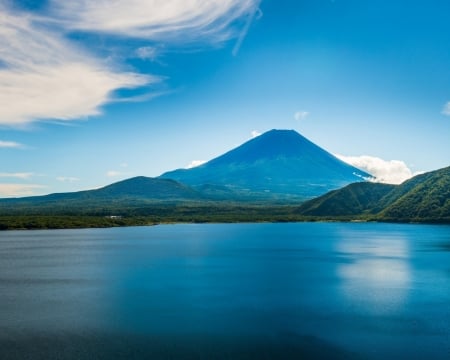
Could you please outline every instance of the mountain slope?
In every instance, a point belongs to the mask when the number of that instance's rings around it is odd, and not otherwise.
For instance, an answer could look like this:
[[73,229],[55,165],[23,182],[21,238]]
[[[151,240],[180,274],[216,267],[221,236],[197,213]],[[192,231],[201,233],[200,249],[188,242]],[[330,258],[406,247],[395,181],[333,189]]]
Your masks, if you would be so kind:
[[313,197],[341,187],[353,182],[362,181],[370,175],[338,159],[293,130],[271,130],[216,158],[198,167],[190,169],[180,169],[162,174],[160,178],[173,179],[192,186],[198,188],[208,185],[225,187],[241,198],[257,198],[266,199],[270,198],[289,199],[304,199]]
[[196,199],[200,198],[200,194],[191,188],[172,179],[152,178],[140,176],[112,184],[91,192],[95,196],[102,198],[132,197],[142,199]]
[[305,203],[298,208],[297,213],[310,216],[342,216],[357,215],[373,211],[382,198],[392,191],[396,185],[364,182],[360,183],[353,183],[341,189],[333,191]]
[[296,213],[302,215],[325,217],[338,217],[343,216],[366,217],[376,220],[409,222],[413,221],[422,222],[450,222],[450,167],[441,169],[416,176],[399,185],[391,185],[372,183],[366,183],[352,184],[339,190],[333,191],[303,204],[297,209]]
[[112,205],[116,206],[154,202],[159,202],[170,203],[182,201],[197,200],[202,199],[202,195],[190,187],[170,179],[150,178],[141,176],[114,183],[99,189],[67,193],[58,193],[41,196],[7,199],[0,199],[0,212],[7,210],[11,213],[29,212],[54,209],[59,211],[66,208],[69,211],[78,211],[78,209],[95,208],[101,206],[108,206]]
[[417,176],[400,185],[396,192],[396,196],[380,211],[380,217],[385,220],[408,221],[419,221],[423,220],[438,221],[446,221],[450,222],[450,166],[442,169]]

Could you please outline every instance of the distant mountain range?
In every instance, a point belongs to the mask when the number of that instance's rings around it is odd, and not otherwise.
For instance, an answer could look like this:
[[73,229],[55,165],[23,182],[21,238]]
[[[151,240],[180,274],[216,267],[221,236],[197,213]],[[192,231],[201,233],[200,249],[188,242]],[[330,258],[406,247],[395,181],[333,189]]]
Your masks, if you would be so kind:
[[356,181],[362,181],[370,175],[343,162],[311,142],[293,130],[271,130],[216,158],[196,168],[175,170],[164,174],[157,178],[137,177],[121,181],[99,189],[92,190],[15,199],[4,199],[2,203],[18,204],[69,203],[73,205],[78,201],[82,204],[93,202],[146,202],[150,201],[165,202],[212,200],[253,201],[269,200],[298,201],[312,198]]
[[317,196],[354,182],[360,182],[372,176],[340,160],[293,130],[271,130],[216,158],[200,166],[190,169],[180,169],[164,173],[161,178],[172,179],[191,186],[195,189],[209,196],[229,197],[234,195],[240,199],[253,200],[257,199],[303,200]]
[[[321,219],[439,222],[450,222],[450,167],[416,176],[400,185],[389,185],[364,181],[372,176],[343,162],[294,131],[290,130],[272,130],[196,168],[170,171],[157,178],[137,177],[125,180],[94,190],[10,199],[0,199],[0,216],[81,216],[104,216],[110,214],[125,214],[129,216],[157,216],[155,221],[163,221],[165,216],[172,221],[271,221],[295,221]],[[27,227],[26,219],[19,225],[10,226],[11,218],[7,218],[3,224],[3,228],[16,228]],[[207,217],[213,213],[212,208],[220,217]]]
[[171,179],[153,178],[139,176],[112,184],[99,189],[67,193],[58,193],[40,196],[17,198],[0,199],[0,215],[4,209],[8,209],[10,213],[39,213],[43,211],[47,213],[77,213],[86,209],[118,209],[121,207],[134,207],[145,206],[151,204],[164,204],[169,205],[184,202],[203,201],[207,200],[199,192],[188,186]]
[[337,218],[341,217],[366,218],[373,220],[409,222],[450,222],[450,166],[442,169],[418,175],[399,185],[391,185],[376,183],[355,183],[338,190],[332,191],[324,195],[309,201],[301,205],[296,212],[300,215],[308,216]]

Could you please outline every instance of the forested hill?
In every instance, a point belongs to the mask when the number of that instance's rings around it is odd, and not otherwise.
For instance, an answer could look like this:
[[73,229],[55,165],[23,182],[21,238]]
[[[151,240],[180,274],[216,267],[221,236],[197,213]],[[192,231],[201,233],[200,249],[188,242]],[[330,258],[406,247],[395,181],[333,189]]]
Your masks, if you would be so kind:
[[450,166],[436,171],[420,175],[404,183],[394,190],[392,198],[390,197],[386,203],[383,203],[383,209],[380,213],[381,218],[388,220],[408,221],[433,220],[450,222]]
[[324,217],[357,217],[383,221],[416,222],[441,222],[450,223],[450,166],[442,169],[415,176],[399,185],[390,185],[375,183],[355,183],[338,190],[331,192],[302,204],[295,213],[307,216]]

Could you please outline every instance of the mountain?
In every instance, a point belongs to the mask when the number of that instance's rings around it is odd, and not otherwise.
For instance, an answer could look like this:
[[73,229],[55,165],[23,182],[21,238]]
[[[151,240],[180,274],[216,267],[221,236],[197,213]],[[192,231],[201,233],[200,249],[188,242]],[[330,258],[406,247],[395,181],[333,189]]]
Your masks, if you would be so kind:
[[172,179],[191,186],[197,189],[207,188],[212,189],[218,188],[222,189],[222,194],[228,191],[241,199],[265,199],[302,200],[323,194],[351,183],[361,181],[372,176],[340,160],[293,130],[271,130],[216,158],[200,166],[190,169],[180,169],[164,173],[159,178]]
[[310,216],[341,216],[358,215],[372,212],[377,206],[382,198],[391,192],[395,187],[395,185],[365,182],[363,183],[353,183],[341,189],[332,191],[324,195],[309,201],[303,204],[298,208],[297,213]]
[[374,183],[355,183],[338,190],[331,192],[302,204],[297,210],[297,214],[308,216],[331,217],[365,217],[373,220],[411,222],[450,222],[450,166],[442,169],[415,176],[399,185],[390,185]]
[[97,190],[92,190],[88,192],[90,196],[94,196],[98,198],[114,198],[123,197],[152,200],[164,200],[171,199],[175,200],[192,199],[200,199],[200,194],[191,188],[172,179],[152,178],[141,176],[139,176],[109,185]]
[[4,199],[0,201],[0,210],[14,205],[14,210],[36,205],[47,207],[56,206],[69,209],[93,206],[97,207],[101,204],[111,203],[115,206],[154,202],[170,204],[175,202],[200,201],[265,201],[281,200],[302,201],[356,181],[361,181],[370,175],[343,162],[292,130],[272,130],[218,157],[199,167],[187,170],[183,169],[168,172],[157,178],[137,177],[118,182],[99,189],[67,193],[61,193],[15,199]]
[[205,185],[195,189],[172,179],[137,177],[122,181],[94,190],[12,199],[0,199],[0,229],[49,228],[138,225],[161,222],[194,221],[212,221],[219,222],[242,221],[300,221],[320,219],[349,220],[369,220],[399,222],[429,222],[450,223],[450,167],[419,175],[399,185],[393,185],[365,182],[353,183],[301,204],[287,202],[278,204],[270,201],[259,203],[232,201],[211,201],[212,196],[230,200],[234,195],[227,187],[215,185]]
[[81,209],[96,208],[101,206],[114,207],[164,202],[168,204],[183,201],[202,200],[202,196],[195,190],[174,180],[158,178],[152,178],[140,176],[121,181],[98,189],[67,193],[56,193],[43,196],[3,199],[0,200],[0,214],[6,210],[10,213],[37,212],[44,210],[48,211],[51,210],[60,211],[64,209],[69,212]]
[[450,166],[442,169],[419,175],[405,182],[393,191],[393,196],[389,196],[388,201],[382,199],[383,208],[380,212],[380,219],[392,221],[443,221],[450,222]]

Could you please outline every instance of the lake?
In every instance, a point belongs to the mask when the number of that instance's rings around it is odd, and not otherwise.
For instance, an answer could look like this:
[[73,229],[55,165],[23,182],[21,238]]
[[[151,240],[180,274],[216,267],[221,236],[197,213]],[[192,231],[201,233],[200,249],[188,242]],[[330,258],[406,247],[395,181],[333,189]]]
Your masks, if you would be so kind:
[[450,226],[361,223],[288,223],[281,224],[189,224],[103,229],[0,232],[0,359],[321,359],[450,359]]

